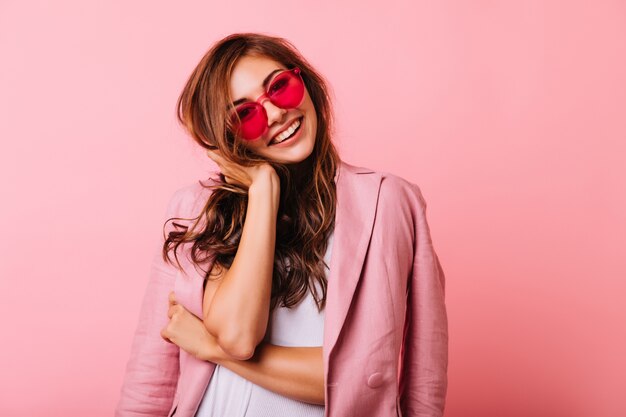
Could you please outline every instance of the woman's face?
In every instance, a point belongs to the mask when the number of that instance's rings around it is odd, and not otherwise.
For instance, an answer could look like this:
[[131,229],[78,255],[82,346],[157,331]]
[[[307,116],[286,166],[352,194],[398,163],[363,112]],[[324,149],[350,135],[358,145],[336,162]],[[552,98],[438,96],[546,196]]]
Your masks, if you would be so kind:
[[[283,109],[274,105],[266,96],[261,103],[267,113],[268,121],[268,129],[262,136],[255,140],[250,141],[238,138],[245,146],[257,154],[279,163],[290,164],[298,163],[306,159],[311,153],[314,147],[317,127],[317,117],[315,109],[308,92],[305,86],[304,97],[299,107],[291,109]],[[230,81],[230,92],[234,102],[238,100],[253,101],[264,93],[263,81],[268,76],[273,77],[273,71],[288,69],[283,65],[269,58],[263,57],[243,56],[236,62]],[[293,136],[288,139],[283,143],[274,143],[278,134],[293,125],[295,121],[300,121],[300,126]]]

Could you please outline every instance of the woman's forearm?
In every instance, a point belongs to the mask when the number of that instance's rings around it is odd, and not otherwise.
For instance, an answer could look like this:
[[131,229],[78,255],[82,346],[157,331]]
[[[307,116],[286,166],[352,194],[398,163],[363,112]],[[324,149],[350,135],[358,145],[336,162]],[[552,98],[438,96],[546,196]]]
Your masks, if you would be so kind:
[[325,404],[323,355],[322,346],[304,347],[288,347],[271,344],[264,341],[257,346],[254,353],[250,359],[244,360],[232,357],[224,350],[217,340],[206,328],[202,320],[181,305],[174,305],[172,318],[165,331],[166,338],[198,359],[222,365],[246,379],[269,390],[300,401],[315,404]]
[[240,242],[232,265],[224,274],[210,301],[205,298],[203,320],[210,333],[216,336],[221,346],[225,348],[231,356],[241,359],[248,359],[253,353],[255,348],[265,335],[269,318],[269,308],[275,251],[276,227],[280,188],[278,177],[269,175],[260,179],[249,187],[248,204]]
[[322,347],[286,347],[262,342],[257,347],[253,356],[248,360],[241,360],[230,358],[225,354],[214,355],[209,358],[204,358],[227,368],[248,380],[273,392],[304,402],[323,405],[325,401],[323,364]]

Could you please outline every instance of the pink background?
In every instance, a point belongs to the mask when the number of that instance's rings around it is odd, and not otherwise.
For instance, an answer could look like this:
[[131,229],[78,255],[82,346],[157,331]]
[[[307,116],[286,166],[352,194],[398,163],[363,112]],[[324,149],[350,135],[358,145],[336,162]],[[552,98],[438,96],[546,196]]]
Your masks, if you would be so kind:
[[446,273],[450,336],[448,417],[484,416],[595,417],[626,415],[622,397],[626,374],[625,241],[626,231],[626,4],[620,1],[455,1],[313,2],[239,1],[235,2],[11,1],[0,2],[0,139],[0,172],[2,180],[0,289],[1,293],[0,416],[111,416],[116,403],[152,255],[167,200],[176,189],[199,179],[215,168],[180,129],[174,119],[174,103],[191,69],[214,41],[235,31],[260,31],[289,38],[333,84],[339,128],[337,140],[343,159],[354,164],[394,172],[420,185],[426,198],[433,240]]

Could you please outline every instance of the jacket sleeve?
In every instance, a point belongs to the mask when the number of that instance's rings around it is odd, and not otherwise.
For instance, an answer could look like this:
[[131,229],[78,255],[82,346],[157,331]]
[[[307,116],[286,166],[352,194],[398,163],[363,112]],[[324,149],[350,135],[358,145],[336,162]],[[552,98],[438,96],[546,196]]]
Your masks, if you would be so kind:
[[[166,416],[173,402],[179,374],[179,347],[162,339],[160,333],[167,323],[168,295],[173,288],[177,269],[173,266],[165,263],[161,255],[163,236],[155,247],[147,287],[145,291],[126,369],[121,389],[121,395],[115,411],[115,417],[127,417]],[[179,215],[182,192],[178,189],[169,201],[162,224],[168,219]]]
[[403,417],[441,417],[444,410],[447,390],[448,332],[447,316],[444,298],[445,280],[444,273],[432,243],[426,216],[426,203],[418,186],[411,183],[409,195],[414,222],[414,249],[412,270],[408,284],[406,319],[404,329],[402,371],[400,381],[400,407]]

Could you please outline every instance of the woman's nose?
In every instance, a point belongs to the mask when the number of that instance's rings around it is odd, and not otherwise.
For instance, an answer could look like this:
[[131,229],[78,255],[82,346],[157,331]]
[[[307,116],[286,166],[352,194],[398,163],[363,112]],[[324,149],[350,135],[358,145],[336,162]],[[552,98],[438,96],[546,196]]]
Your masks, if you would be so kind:
[[271,126],[273,123],[282,121],[284,118],[284,116],[287,111],[275,105],[267,98],[262,104],[266,111],[268,119],[268,126]]

